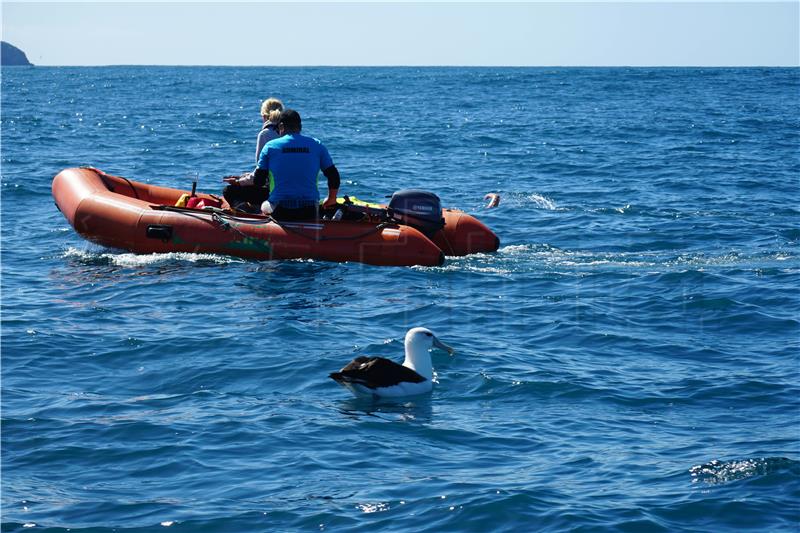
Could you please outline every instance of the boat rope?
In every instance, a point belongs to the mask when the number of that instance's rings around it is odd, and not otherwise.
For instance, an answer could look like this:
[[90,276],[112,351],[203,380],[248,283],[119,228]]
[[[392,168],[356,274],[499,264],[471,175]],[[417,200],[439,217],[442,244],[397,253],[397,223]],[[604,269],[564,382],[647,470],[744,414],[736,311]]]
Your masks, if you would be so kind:
[[447,236],[446,232],[440,229],[442,237],[444,241],[449,248],[449,251],[455,255],[455,251]]
[[[110,176],[102,171],[96,168],[92,167],[80,167],[82,168],[94,171],[100,178],[103,183],[111,192],[115,192],[114,187],[105,179]],[[122,176],[114,176],[124,180],[128,184],[132,191],[136,199],[141,199],[138,194],[138,192],[132,183],[129,179]]]
[[[253,238],[246,234],[241,231],[234,225],[224,219],[224,214],[219,212],[213,212],[211,217],[219,226],[224,232],[230,230],[236,233],[245,240]],[[266,224],[270,221],[265,221]]]
[[217,226],[224,231],[231,229],[243,237],[252,238],[240,231],[228,221],[233,221],[246,224],[255,225],[274,223],[285,231],[315,242],[357,240],[381,231],[391,224],[387,222],[380,223],[366,231],[355,235],[345,236],[327,236],[311,235],[290,226],[291,222],[277,220],[270,216],[263,218],[246,218],[233,215],[221,209],[215,208],[200,210],[190,208],[165,205],[152,205],[152,209],[174,212],[206,220],[207,219],[196,216],[205,213],[210,213],[212,218],[208,222],[214,221]]
[[149,206],[155,210],[175,212],[190,215],[194,215],[211,214],[213,220],[215,215],[220,218],[225,218],[239,222],[253,224],[265,224],[269,222],[269,217],[249,218],[238,217],[230,214],[221,208],[208,207],[201,209],[168,205],[152,204]]
[[269,217],[270,219],[283,229],[286,231],[316,242],[335,241],[357,240],[381,231],[390,224],[385,222],[377,224],[377,225],[362,233],[356,235],[335,237],[336,236],[312,236],[298,230]]

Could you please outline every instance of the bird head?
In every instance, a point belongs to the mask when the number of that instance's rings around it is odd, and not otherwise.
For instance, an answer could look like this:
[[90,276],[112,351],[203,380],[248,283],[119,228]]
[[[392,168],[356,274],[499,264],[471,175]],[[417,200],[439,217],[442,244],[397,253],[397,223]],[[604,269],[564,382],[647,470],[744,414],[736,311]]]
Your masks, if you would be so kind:
[[437,338],[435,334],[426,328],[416,327],[409,330],[405,337],[405,358],[404,365],[415,370],[422,375],[428,377],[432,374],[432,365],[429,351],[433,348],[438,348],[443,350],[452,356],[454,353],[454,349],[444,343]]

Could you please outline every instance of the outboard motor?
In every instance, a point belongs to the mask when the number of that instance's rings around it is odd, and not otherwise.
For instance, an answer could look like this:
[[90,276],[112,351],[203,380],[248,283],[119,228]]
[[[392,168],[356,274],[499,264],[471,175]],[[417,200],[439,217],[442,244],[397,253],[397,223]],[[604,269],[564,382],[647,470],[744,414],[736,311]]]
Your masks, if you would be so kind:
[[413,189],[407,189],[393,193],[388,208],[389,216],[402,224],[413,227],[429,237],[444,227],[445,223],[442,214],[441,201],[435,193]]

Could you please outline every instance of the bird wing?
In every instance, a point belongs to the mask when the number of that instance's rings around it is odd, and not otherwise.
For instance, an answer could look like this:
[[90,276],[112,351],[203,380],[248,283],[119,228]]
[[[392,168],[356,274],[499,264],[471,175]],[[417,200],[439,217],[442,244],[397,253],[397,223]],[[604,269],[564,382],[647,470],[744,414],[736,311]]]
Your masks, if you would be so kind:
[[349,363],[339,372],[331,373],[330,377],[340,383],[357,383],[372,389],[393,386],[403,382],[419,383],[427,380],[413,370],[388,359],[380,357],[370,357],[360,356]]

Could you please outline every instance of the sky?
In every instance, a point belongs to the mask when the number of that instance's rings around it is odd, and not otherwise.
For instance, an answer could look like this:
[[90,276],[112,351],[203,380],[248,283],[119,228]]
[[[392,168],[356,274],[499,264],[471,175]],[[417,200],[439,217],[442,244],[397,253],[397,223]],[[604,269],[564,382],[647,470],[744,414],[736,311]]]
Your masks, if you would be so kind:
[[625,2],[448,2],[432,3],[396,2],[252,2],[232,3],[196,2],[1,2],[2,39],[22,49],[35,65],[182,65],[283,66],[336,65],[358,66],[433,65],[474,66],[800,66],[800,0],[778,2],[713,1],[709,2],[640,0]]

